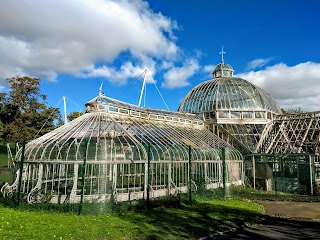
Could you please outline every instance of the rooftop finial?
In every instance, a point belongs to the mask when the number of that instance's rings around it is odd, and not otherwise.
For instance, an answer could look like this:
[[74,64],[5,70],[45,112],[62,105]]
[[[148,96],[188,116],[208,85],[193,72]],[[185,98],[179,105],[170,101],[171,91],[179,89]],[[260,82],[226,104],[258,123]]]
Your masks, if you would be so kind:
[[224,62],[224,54],[227,52],[224,52],[223,47],[222,45],[222,50],[219,54],[223,55],[222,56],[222,62]]
[[101,83],[99,90],[99,96],[103,96],[104,94],[102,91],[102,89],[103,83]]

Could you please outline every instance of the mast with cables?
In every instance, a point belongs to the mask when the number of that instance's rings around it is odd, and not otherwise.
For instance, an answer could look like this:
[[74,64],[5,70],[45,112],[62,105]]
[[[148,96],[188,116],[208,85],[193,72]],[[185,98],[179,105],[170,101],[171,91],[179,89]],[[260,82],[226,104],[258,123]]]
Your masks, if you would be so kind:
[[67,114],[66,111],[67,113],[66,106],[66,98],[67,97],[63,96],[64,110],[64,124],[67,124],[68,122],[67,118]]
[[145,89],[146,80],[147,68],[144,72],[144,77],[142,86],[140,94],[139,102],[138,103],[139,108],[140,107],[143,94],[143,93]]

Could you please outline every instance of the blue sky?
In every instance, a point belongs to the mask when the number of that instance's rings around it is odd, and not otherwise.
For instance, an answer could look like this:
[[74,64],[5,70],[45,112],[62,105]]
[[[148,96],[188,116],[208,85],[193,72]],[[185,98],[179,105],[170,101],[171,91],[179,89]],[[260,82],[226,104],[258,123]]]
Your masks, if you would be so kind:
[[284,109],[300,108],[310,111],[320,110],[320,39],[319,16],[320,0],[259,0],[231,0],[227,1],[193,0],[152,0],[148,1],[134,0],[109,1],[105,0],[58,0],[54,1],[42,0],[25,1],[5,0],[0,3],[0,91],[9,91],[4,79],[18,75],[27,75],[41,78],[41,91],[48,96],[48,105],[62,107],[62,102],[58,105],[63,96],[73,101],[67,101],[67,112],[84,110],[84,104],[97,95],[100,84],[103,83],[103,91],[108,96],[134,104],[138,103],[143,78],[135,79],[147,68],[147,92],[145,102],[146,107],[166,108],[153,83],[155,82],[171,110],[176,110],[184,96],[197,84],[211,78],[211,72],[221,60],[220,50],[223,45],[225,52],[225,61],[233,66],[235,74],[263,88],[273,96]]

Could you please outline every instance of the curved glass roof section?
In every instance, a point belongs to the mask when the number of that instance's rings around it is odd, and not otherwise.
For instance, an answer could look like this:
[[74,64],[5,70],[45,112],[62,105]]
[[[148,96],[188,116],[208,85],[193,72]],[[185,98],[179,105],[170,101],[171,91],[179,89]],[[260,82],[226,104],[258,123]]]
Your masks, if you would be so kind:
[[216,68],[213,73],[214,79],[203,82],[192,89],[186,96],[182,102],[178,110],[179,112],[190,113],[199,113],[216,110],[232,110],[239,111],[237,110],[246,111],[268,111],[279,114],[281,113],[281,109],[277,102],[267,93],[262,89],[241,78],[233,77],[233,70],[231,66],[222,62]]
[[[96,153],[103,150],[98,143],[102,141],[108,141],[111,139],[120,146],[119,149],[121,156],[127,156],[124,149],[130,150],[127,161],[133,155],[138,157],[138,161],[147,159],[146,145],[151,144],[152,148],[152,156],[153,160],[188,160],[188,146],[192,146],[193,150],[194,159],[204,160],[207,159],[220,159],[220,153],[222,148],[226,148],[229,158],[237,161],[242,158],[241,154],[237,150],[214,134],[206,129],[201,119],[192,114],[184,114],[158,110],[154,109],[148,109],[149,113],[143,108],[122,102],[103,96],[99,96],[89,102],[90,112],[87,113],[64,125],[30,142],[26,146],[26,161],[38,162],[57,161],[82,161],[83,159],[78,157],[80,144],[84,144],[84,139],[88,140],[88,144],[94,149],[93,154],[93,160],[97,160]],[[19,160],[21,156],[21,150],[16,156]],[[99,108],[99,106],[105,106],[105,108]]]

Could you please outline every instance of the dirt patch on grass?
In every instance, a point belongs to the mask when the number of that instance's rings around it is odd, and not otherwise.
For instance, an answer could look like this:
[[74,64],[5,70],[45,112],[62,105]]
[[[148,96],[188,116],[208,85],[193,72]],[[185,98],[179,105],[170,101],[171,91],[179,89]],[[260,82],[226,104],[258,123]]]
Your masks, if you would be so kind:
[[266,214],[273,217],[282,217],[289,218],[302,219],[306,219],[316,221],[320,221],[320,202],[305,202],[283,201],[259,201],[257,202],[261,204],[265,207],[266,211]]

